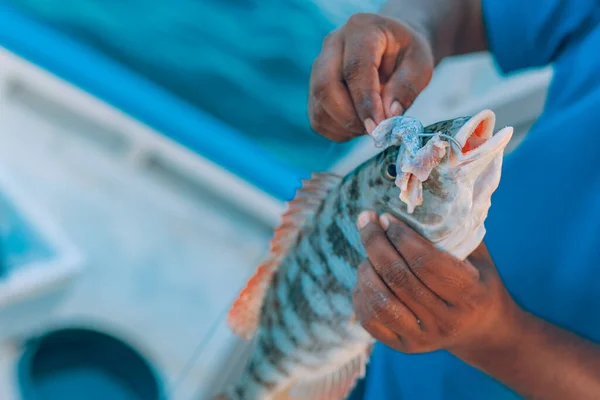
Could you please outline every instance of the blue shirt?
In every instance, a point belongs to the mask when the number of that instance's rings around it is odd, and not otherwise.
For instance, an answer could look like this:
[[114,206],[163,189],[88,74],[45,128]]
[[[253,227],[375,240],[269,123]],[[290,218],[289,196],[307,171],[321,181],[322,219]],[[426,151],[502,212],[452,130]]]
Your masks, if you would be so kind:
[[[600,318],[595,314],[600,308],[600,129],[600,3],[596,0],[483,0],[484,19],[490,48],[502,72],[508,73],[527,68],[553,64],[555,69],[544,111],[525,139],[515,151],[506,156],[500,186],[492,198],[492,204],[486,224],[487,232],[485,240],[506,286],[520,305],[539,316],[600,343]],[[516,399],[520,397],[494,379],[475,369],[444,351],[419,355],[404,355],[378,343],[369,365],[362,396],[357,392],[354,397],[366,400]]]

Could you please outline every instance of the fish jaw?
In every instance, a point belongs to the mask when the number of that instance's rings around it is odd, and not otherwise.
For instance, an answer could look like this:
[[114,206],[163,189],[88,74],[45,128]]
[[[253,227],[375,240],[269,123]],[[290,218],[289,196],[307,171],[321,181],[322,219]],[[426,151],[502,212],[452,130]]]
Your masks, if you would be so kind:
[[482,241],[486,231],[484,223],[491,205],[491,197],[499,185],[500,181],[503,160],[504,150],[512,138],[513,128],[508,126],[493,134],[495,119],[494,113],[488,110],[484,110],[476,115],[463,126],[454,138],[462,145],[461,153],[452,152],[447,165],[440,169],[448,182],[452,182],[457,191],[457,203],[463,203],[462,207],[455,206],[455,212],[449,215],[444,224],[455,227],[451,234],[436,243],[438,247],[444,249],[460,259],[466,258]]
[[449,162],[454,168],[463,168],[470,164],[487,164],[505,149],[512,137],[513,131],[513,127],[507,127],[494,134],[496,119],[494,112],[488,109],[485,109],[474,116],[465,123],[459,130],[454,137],[455,141],[461,146],[460,152],[455,147]]

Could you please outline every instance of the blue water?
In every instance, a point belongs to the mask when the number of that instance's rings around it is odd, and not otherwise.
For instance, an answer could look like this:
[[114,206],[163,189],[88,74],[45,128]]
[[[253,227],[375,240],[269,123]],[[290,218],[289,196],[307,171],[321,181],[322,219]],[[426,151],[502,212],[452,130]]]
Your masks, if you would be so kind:
[[52,259],[55,255],[53,250],[36,231],[13,206],[9,199],[0,191],[0,279],[9,274],[17,268],[28,264],[32,262],[42,262]]
[[[334,145],[311,130],[306,111],[309,78],[312,62],[319,52],[323,38],[344,18],[340,14],[353,12],[353,6],[342,0],[323,1],[320,8],[316,3],[305,0],[270,1],[266,0],[171,0],[0,0],[8,2],[49,25],[94,47],[162,86],[186,101],[224,121],[267,148],[278,157],[304,169],[317,170],[325,168],[347,151],[349,145]],[[377,0],[354,0],[356,4],[368,4]],[[325,3],[329,13],[324,12]]]

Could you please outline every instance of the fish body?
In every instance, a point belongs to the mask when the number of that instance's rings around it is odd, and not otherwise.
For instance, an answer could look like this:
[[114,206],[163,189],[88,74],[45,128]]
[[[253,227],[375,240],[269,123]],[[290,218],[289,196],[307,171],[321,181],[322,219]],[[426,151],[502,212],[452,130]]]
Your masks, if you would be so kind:
[[490,110],[485,110],[475,116],[444,121],[424,127],[414,120],[398,116],[382,122],[371,135],[385,149],[344,177],[321,173],[304,182],[285,214],[272,242],[270,258],[258,267],[230,311],[229,322],[234,332],[246,339],[254,339],[253,352],[239,380],[221,398],[233,400],[271,400],[285,393],[297,400],[335,400],[345,398],[364,372],[374,340],[353,317],[352,292],[357,280],[357,267],[366,256],[356,224],[359,213],[365,209],[389,213],[404,221],[439,248],[463,260],[481,241],[485,233],[484,222],[491,202],[490,197],[499,184],[503,151],[512,134],[512,128],[506,128],[494,135],[495,116]]

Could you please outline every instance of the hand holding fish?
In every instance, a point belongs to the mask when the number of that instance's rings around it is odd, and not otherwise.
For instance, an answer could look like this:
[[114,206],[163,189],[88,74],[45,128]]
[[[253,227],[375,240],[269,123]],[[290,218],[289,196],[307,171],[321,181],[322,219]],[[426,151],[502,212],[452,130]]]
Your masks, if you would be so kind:
[[353,298],[357,318],[369,333],[388,346],[405,353],[420,353],[446,349],[461,358],[469,358],[471,353],[502,348],[519,341],[529,316],[512,299],[505,288],[490,256],[483,242],[466,261],[461,261],[448,253],[439,250],[407,225],[387,214],[379,218],[373,212],[365,212],[359,219],[362,240],[368,256],[358,269],[358,279]]
[[[230,400],[274,400],[288,392],[295,400],[337,400],[346,398],[364,372],[375,338],[361,326],[355,317],[352,292],[358,278],[358,265],[367,257],[379,267],[378,257],[398,254],[389,250],[380,253],[380,241],[367,241],[367,249],[361,242],[361,235],[355,224],[361,210],[370,209],[380,214],[388,213],[406,221],[428,241],[430,248],[443,249],[459,259],[464,259],[478,246],[485,233],[484,223],[492,194],[499,183],[502,153],[512,134],[512,128],[507,127],[494,134],[495,116],[491,110],[483,110],[473,116],[441,121],[427,126],[406,117],[396,117],[382,123],[373,132],[373,138],[386,149],[343,177],[319,172],[306,181],[290,203],[272,240],[269,256],[258,267],[233,304],[228,316],[228,324],[239,337],[254,341],[251,355],[241,375],[226,391],[223,398]],[[457,314],[469,308],[449,307],[438,298],[437,304],[445,306],[449,310],[443,321],[474,321],[480,314]],[[488,292],[477,286],[478,270],[466,268],[464,287],[483,297]],[[440,320],[439,315],[432,313],[419,316],[425,328]],[[460,293],[448,298],[453,304],[464,300]],[[459,273],[451,270],[439,272],[441,277]],[[410,249],[417,243],[408,238]],[[431,280],[439,276],[430,272]],[[431,338],[430,343],[441,344]],[[490,311],[480,307],[479,312]]]
[[368,258],[360,265],[353,300],[357,319],[370,334],[388,346],[404,353],[421,353],[444,349],[517,391],[526,398],[562,399],[567,398],[596,399],[600,390],[600,346],[523,310],[511,299],[483,242],[464,262],[439,250],[404,223],[385,213],[378,219],[376,214],[369,212],[363,214],[358,223]]

